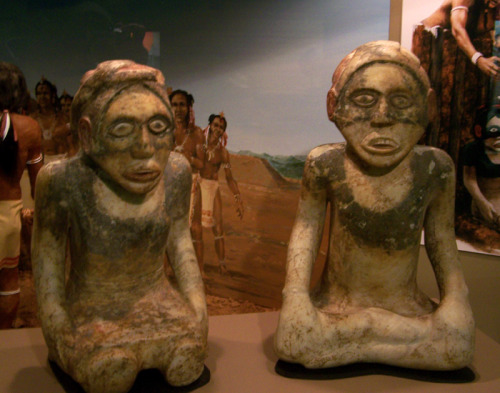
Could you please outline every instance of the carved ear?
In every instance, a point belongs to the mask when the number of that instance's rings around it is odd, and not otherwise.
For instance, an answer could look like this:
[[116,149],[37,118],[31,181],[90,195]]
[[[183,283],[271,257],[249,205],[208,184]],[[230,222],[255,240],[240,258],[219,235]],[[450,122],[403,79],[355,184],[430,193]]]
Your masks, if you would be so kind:
[[334,119],[334,114],[337,102],[337,98],[333,87],[328,91],[327,96],[327,113],[329,118],[333,123]]
[[430,88],[427,93],[427,112],[429,124],[433,126],[437,126],[437,122],[439,121],[439,113],[437,105],[437,97],[435,91],[431,88]]
[[81,147],[86,154],[89,154],[91,149],[92,143],[92,137],[91,133],[92,131],[92,127],[91,122],[89,118],[85,116],[80,119],[78,125],[78,135]]

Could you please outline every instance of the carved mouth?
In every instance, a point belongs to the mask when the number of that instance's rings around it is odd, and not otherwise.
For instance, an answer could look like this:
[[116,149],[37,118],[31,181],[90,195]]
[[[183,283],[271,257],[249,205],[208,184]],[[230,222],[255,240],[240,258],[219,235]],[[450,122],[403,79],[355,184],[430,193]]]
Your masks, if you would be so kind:
[[161,171],[157,168],[133,168],[127,170],[123,173],[123,177],[129,180],[134,182],[145,183],[151,182],[157,179],[161,175]]
[[386,155],[392,154],[399,149],[399,144],[394,140],[390,138],[382,137],[375,137],[363,144],[364,149],[373,154]]

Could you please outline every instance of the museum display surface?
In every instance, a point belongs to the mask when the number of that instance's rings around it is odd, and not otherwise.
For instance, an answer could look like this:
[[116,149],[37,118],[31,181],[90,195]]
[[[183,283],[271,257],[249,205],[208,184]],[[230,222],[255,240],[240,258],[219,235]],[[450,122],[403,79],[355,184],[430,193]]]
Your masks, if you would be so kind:
[[[210,382],[194,391],[202,393],[215,392],[219,393],[226,392],[252,393],[259,392],[328,392],[333,393],[352,392],[443,393],[492,393],[500,390],[500,344],[478,330],[476,337],[476,349],[473,362],[470,367],[476,373],[476,379],[470,383],[438,383],[387,375],[376,374],[330,380],[309,380],[285,378],[275,373],[275,365],[278,359],[273,350],[273,337],[278,319],[278,312],[257,313],[209,317],[210,330],[208,340],[210,350],[205,363],[211,372]],[[47,362],[47,350],[40,328],[0,330],[0,391],[4,393],[33,393],[37,392],[68,393],[59,383]]]
[[[449,156],[439,149],[415,145],[436,115],[435,99],[427,77],[416,57],[397,42],[377,41],[362,45],[345,57],[335,71],[327,100],[328,113],[348,142],[319,146],[309,154],[303,176],[301,198],[288,250],[287,272],[279,323],[275,339],[275,350],[282,360],[303,365],[311,369],[339,366],[359,362],[371,362],[418,369],[450,370],[463,368],[471,362],[474,349],[474,322],[457,250],[454,232],[454,165]],[[439,303],[434,302],[418,288],[416,278],[422,227],[425,233],[425,247],[435,273],[440,293]],[[331,210],[327,261],[320,284],[310,293],[310,277],[321,239],[328,202]]]
[[[103,62],[84,75],[72,106],[71,129],[77,133],[83,151],[71,159],[53,162],[40,171],[36,189],[32,255],[40,319],[50,359],[81,385],[86,392],[128,392],[141,369],[159,369],[169,384],[175,386],[189,385],[203,373],[207,347],[207,316],[204,290],[189,232],[188,215],[191,174],[187,160],[173,150],[173,117],[161,72],[150,67],[123,60]],[[168,281],[163,265],[166,251],[177,281],[176,287]],[[65,270],[67,248],[70,256],[69,272]]]

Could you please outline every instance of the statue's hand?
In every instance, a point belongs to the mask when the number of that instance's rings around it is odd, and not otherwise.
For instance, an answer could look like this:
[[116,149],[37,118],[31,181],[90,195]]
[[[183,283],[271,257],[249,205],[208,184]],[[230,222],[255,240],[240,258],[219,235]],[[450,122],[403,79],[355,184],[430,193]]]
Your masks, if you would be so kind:
[[76,345],[75,334],[74,330],[70,323],[62,323],[55,327],[50,329],[50,341],[48,341],[49,347],[49,358],[59,364],[64,369],[68,369],[71,357],[75,350]]
[[198,291],[191,291],[187,296],[190,304],[194,310],[198,323],[201,327],[204,335],[208,332],[208,321],[206,303],[203,294]]
[[448,332],[454,332],[459,335],[464,337],[473,335],[474,331],[474,322],[473,315],[467,300],[456,297],[449,297],[443,300],[436,310],[433,315],[433,323],[435,331]]
[[283,290],[283,302],[280,314],[280,318],[275,340],[275,348],[280,358],[291,361],[301,358],[301,363],[307,363],[309,343],[321,340],[321,323],[319,319],[318,312],[314,306],[307,291],[289,290]]

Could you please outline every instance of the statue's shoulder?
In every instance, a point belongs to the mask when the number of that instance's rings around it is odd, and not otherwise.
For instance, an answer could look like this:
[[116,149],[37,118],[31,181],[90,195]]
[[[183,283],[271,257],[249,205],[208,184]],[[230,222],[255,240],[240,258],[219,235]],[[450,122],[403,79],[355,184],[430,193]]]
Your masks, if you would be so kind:
[[443,150],[435,147],[420,145],[416,145],[414,148],[415,155],[417,158],[420,167],[424,166],[427,170],[429,174],[436,173],[440,173],[440,174],[453,172],[455,167],[453,161],[449,155]]
[[55,202],[67,199],[75,189],[75,185],[83,181],[82,171],[76,168],[82,165],[76,157],[54,161],[46,164],[42,167],[38,173],[36,181],[36,198],[46,200],[42,204],[43,206],[48,205],[49,201]]
[[343,178],[343,163],[345,155],[345,143],[338,143],[334,144],[327,144],[321,145],[311,150],[307,157],[304,170],[303,181],[303,185],[304,185],[311,189],[324,188],[333,182]]
[[166,165],[164,174],[166,184],[176,184],[188,182],[191,180],[191,173],[192,175],[191,167],[188,161],[184,155],[175,151],[171,151]]
[[326,144],[320,145],[316,147],[310,151],[307,157],[308,160],[312,160],[316,161],[331,158],[338,156],[343,156],[345,152],[345,143],[335,143],[331,144]]
[[328,173],[332,170],[343,167],[343,162],[345,155],[345,143],[336,143],[334,144],[326,144],[318,146],[311,150],[306,159],[306,170],[315,172],[319,175],[324,175]]

